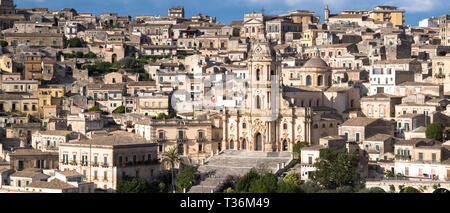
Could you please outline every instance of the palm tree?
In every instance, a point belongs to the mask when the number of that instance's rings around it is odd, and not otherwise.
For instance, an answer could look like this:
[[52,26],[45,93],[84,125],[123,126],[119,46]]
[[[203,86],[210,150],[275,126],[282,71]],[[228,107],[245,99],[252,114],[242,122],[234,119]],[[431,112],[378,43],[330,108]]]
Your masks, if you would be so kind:
[[173,148],[163,154],[163,158],[162,162],[168,164],[170,164],[172,172],[172,188],[173,192],[175,190],[174,179],[174,168],[176,163],[180,163],[181,159],[181,158],[176,148],[174,146]]

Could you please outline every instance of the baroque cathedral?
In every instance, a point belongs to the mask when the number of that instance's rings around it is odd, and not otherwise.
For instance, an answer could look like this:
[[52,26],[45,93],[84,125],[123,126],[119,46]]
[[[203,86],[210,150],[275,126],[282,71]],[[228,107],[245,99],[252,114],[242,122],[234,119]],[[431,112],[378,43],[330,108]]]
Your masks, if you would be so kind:
[[307,142],[311,144],[318,144],[321,137],[337,135],[339,125],[343,120],[332,108],[324,106],[324,97],[323,92],[331,86],[331,69],[319,56],[318,50],[302,67],[298,72],[299,79],[303,79],[300,87],[290,87],[282,84],[284,78],[281,61],[281,56],[275,52],[269,42],[262,40],[253,40],[249,54],[248,69],[250,78],[246,97],[245,107],[241,109],[228,109],[224,112],[223,123],[224,130],[223,135],[222,148],[226,149],[271,152],[291,152],[294,145],[299,142]]

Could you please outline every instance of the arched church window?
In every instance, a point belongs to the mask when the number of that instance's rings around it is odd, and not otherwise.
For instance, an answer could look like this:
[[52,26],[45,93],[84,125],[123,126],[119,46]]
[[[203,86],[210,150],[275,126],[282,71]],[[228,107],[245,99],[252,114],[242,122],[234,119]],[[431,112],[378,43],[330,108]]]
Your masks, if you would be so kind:
[[259,81],[260,81],[260,69],[257,69],[256,72],[256,80]]
[[311,86],[312,84],[311,80],[311,76],[308,75],[306,78],[306,84],[307,86]]
[[246,123],[243,123],[242,126],[243,129],[247,128],[246,127]]
[[322,75],[318,76],[317,82],[318,80],[318,86],[322,86],[323,82],[323,76]]
[[286,129],[288,128],[287,123],[284,123],[283,125],[283,129],[287,130]]

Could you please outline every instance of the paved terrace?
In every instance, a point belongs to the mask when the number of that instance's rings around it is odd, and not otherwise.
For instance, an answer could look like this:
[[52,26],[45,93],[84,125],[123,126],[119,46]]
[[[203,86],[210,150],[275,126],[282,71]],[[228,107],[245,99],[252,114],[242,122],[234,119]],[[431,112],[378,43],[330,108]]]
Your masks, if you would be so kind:
[[[236,150],[227,150],[222,153],[211,158],[203,165],[198,168],[199,172],[206,178],[201,181],[199,185],[193,186],[189,191],[189,193],[210,193],[215,190],[218,185],[229,175],[238,175],[242,176],[249,172],[252,168],[257,167],[261,164],[265,165],[267,169],[274,173],[280,169],[282,164],[287,165],[291,160],[291,152],[270,152],[272,153],[264,152],[256,152]],[[213,172],[213,176],[209,177],[208,172]]]

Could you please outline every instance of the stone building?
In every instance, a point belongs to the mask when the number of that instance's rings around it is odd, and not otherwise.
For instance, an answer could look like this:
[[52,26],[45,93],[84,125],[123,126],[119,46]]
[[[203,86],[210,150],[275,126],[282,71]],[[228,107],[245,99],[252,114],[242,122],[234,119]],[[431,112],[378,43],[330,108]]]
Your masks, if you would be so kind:
[[205,160],[213,154],[223,150],[222,142],[223,134],[220,117],[213,116],[208,119],[186,120],[175,119],[167,120],[146,120],[140,121],[135,124],[135,132],[149,141],[158,143],[159,147],[159,156],[173,148],[177,148],[179,154],[186,157],[194,163],[199,163]]
[[143,178],[148,181],[150,181],[158,176],[160,171],[160,165],[157,157],[157,144],[148,142],[138,136],[134,137],[121,135],[110,135],[106,136],[102,136],[91,139],[85,139],[64,144],[59,145],[59,155],[60,161],[59,166],[60,170],[74,170],[82,175],[87,182],[94,182],[96,188],[101,188],[113,193],[117,188],[117,184],[126,180],[130,177]]

